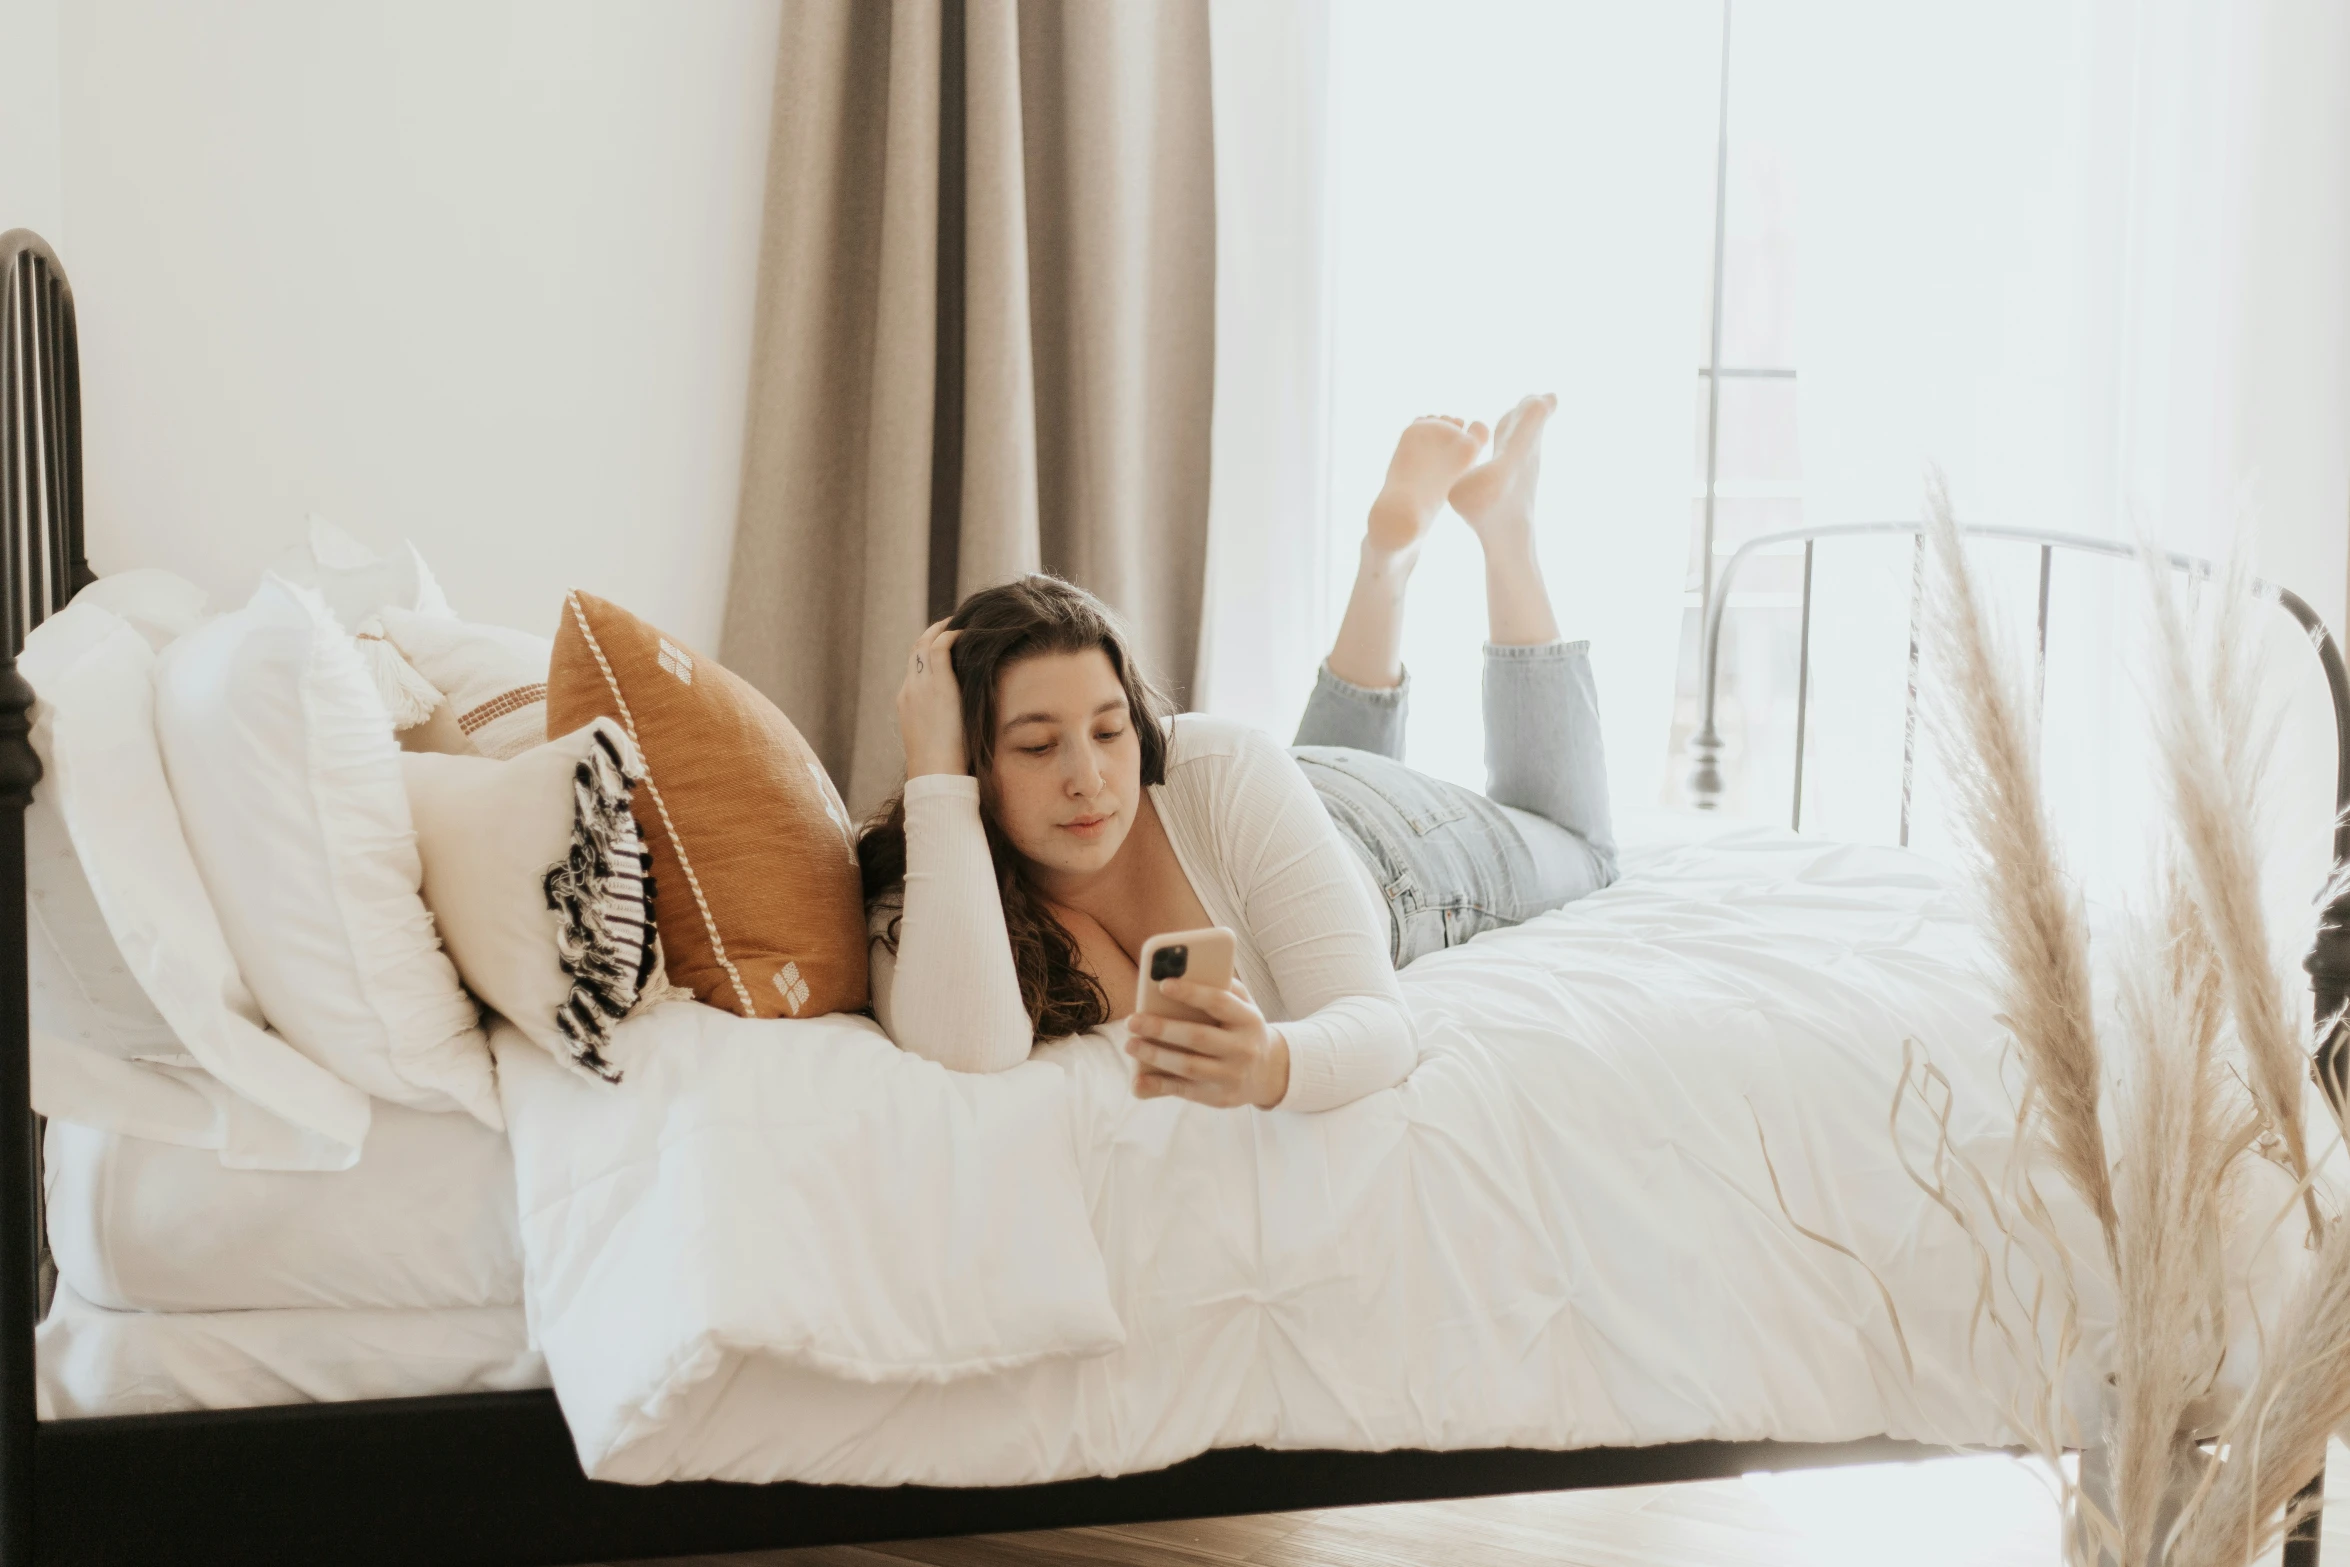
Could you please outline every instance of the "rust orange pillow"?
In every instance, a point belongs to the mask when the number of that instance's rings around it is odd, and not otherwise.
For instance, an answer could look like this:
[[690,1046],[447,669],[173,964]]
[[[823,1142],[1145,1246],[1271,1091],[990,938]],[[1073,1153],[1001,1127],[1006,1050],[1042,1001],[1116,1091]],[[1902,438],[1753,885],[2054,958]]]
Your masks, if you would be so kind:
[[614,604],[575,590],[566,599],[547,677],[548,732],[568,734],[600,716],[616,719],[636,743],[646,774],[631,803],[651,852],[657,888],[656,919],[669,979],[706,1003],[746,1017],[807,1016],[861,1008],[868,997],[865,923],[852,823],[821,762],[786,716],[747,682]]

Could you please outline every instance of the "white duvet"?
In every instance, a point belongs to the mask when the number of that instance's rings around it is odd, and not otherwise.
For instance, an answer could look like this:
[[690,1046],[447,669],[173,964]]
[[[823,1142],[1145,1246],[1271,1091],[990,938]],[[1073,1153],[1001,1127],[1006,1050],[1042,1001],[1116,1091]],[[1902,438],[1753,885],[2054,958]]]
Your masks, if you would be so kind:
[[[900,1053],[863,1020],[746,1022],[691,1004],[669,1004],[621,1029],[619,1089],[578,1081],[509,1031],[496,1042],[518,1173],[529,1317],[588,1472],[599,1479],[998,1484],[1151,1469],[1221,1444],[1333,1448],[1635,1445],[1694,1438],[1836,1440],[1882,1433],[1962,1443],[2006,1438],[1969,1364],[1973,1254],[1897,1166],[1888,1120],[1906,1037],[1918,1041],[1955,1086],[1954,1135],[1991,1169],[2006,1156],[2012,1112],[1974,937],[1946,880],[1917,856],[1749,830],[1630,853],[1619,884],[1569,908],[1422,961],[1404,974],[1423,1056],[1405,1084],[1327,1115],[1229,1112],[1130,1097],[1115,1041],[1086,1036],[998,1077],[960,1077]],[[1912,1370],[1870,1273],[1796,1231],[1787,1214],[1864,1257],[1897,1302]],[[2098,1249],[2080,1212],[2059,1207],[2086,1257]],[[2104,1303],[2086,1280],[2092,1338]]]

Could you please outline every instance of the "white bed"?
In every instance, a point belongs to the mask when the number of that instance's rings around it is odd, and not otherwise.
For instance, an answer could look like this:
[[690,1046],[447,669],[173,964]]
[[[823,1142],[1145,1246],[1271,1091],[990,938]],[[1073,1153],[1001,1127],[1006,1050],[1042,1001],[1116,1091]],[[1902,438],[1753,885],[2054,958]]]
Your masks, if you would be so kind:
[[[1957,1089],[1956,1137],[1988,1169],[2006,1157],[2012,1112],[1974,934],[1944,873],[1918,855],[1679,820],[1626,849],[1623,880],[1589,901],[1421,962],[1405,974],[1424,1056],[1404,1086],[1320,1117],[1133,1101],[1115,1037],[1065,1041],[1011,1074],[960,1076],[899,1052],[862,1018],[754,1022],[674,1002],[622,1027],[620,1087],[582,1081],[509,1032],[496,1039],[510,1140],[465,1116],[380,1105],[358,1164],[343,1173],[226,1170],[214,1153],[51,1123],[46,1178],[60,1289],[38,1337],[44,1418],[554,1386],[592,1477],[1001,1484],[1152,1469],[1217,1445],[1334,1448],[1635,1445],[1698,1438],[1836,1441],[1879,1434],[1979,1444],[2007,1436],[1967,1352],[1973,1257],[1897,1166],[1888,1119],[1905,1037],[1919,1042]],[[1771,1190],[1764,1137],[1793,1217],[1865,1256],[1898,1302],[1913,1373],[1870,1274],[1796,1231]],[[2085,1213],[2059,1208],[2086,1257],[2097,1250]],[[2089,1333],[2103,1331],[2101,1284],[2088,1279]]]
[[[2009,1147],[2012,1113],[1973,933],[1945,877],[1917,855],[1752,829],[1629,850],[1621,883],[1581,904],[1418,963],[1405,975],[1424,1055],[1406,1084],[1311,1118],[1132,1100],[1113,1042],[1081,1038],[997,1078],[958,1077],[901,1054],[861,1019],[752,1023],[692,1005],[667,1005],[622,1029],[618,1090],[573,1079],[511,1034],[495,1041],[518,1174],[528,1310],[583,1463],[594,1478],[992,1485],[1152,1469],[1216,1445],[1328,1448],[1641,1445],[1689,1438],[1839,1440],[1885,1434],[1967,1444],[2004,1440],[1991,1395],[1968,1365],[1973,1256],[1897,1167],[1888,1120],[1905,1037],[1919,1041],[1956,1088],[1955,1139],[1993,1170]],[[1795,1217],[1867,1257],[1897,1301],[1916,1371],[1907,1372],[1876,1285],[1853,1263],[1798,1235],[1773,1199],[1758,1124]],[[2085,1212],[2058,1204],[2082,1257],[2099,1250]],[[2090,1342],[2104,1330],[2103,1285],[2082,1281]]]

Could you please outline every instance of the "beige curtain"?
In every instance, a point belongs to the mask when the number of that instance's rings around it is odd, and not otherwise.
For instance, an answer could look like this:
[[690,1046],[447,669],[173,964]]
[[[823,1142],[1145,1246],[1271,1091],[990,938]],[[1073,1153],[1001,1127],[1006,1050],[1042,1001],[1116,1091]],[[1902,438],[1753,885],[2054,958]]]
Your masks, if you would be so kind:
[[786,0],[774,113],[742,499],[721,657],[774,698],[805,732],[860,814],[893,789],[903,768],[892,703],[912,637],[970,590],[1040,566],[1081,582],[1128,616],[1155,671],[1182,695],[1194,670],[1205,572],[1214,345],[1215,241],[1207,0]]

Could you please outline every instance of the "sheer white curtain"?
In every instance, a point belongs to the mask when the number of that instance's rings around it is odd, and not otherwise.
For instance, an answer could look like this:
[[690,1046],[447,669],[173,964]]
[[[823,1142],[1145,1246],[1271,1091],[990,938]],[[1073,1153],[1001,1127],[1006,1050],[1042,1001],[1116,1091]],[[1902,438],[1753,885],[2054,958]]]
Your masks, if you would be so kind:
[[[2127,538],[2142,524],[2175,548],[2224,554],[2237,516],[2249,519],[2263,572],[2298,590],[2340,628],[2350,511],[2350,10],[2275,0],[1985,0],[1961,8],[1805,0],[1739,9],[1737,70],[1765,92],[1797,151],[1801,421],[1807,516],[1813,523],[1916,516],[1924,462],[1947,469],[1964,516]],[[2150,802],[2132,646],[2139,586],[2131,571],[2059,556],[2051,624],[2047,725],[2051,794],[2093,886],[2131,871],[2145,847],[2140,809]],[[1888,836],[1898,794],[1900,697],[1909,572],[1907,547],[1821,549],[1809,827]],[[2315,665],[2280,629],[2275,679],[2289,700],[2278,817],[2301,891],[2321,861],[2332,733]],[[2029,638],[2037,557],[1986,553],[2023,638]],[[1935,838],[1929,769],[1919,836]]]
[[[1705,0],[1628,5],[1609,0],[1489,0],[1439,5],[1420,0],[1347,0],[1331,12],[1334,289],[1327,566],[1310,652],[1279,671],[1291,725],[1351,581],[1360,529],[1398,432],[1414,415],[1447,410],[1491,420],[1524,392],[1559,393],[1542,485],[1543,563],[1566,635],[1591,638],[1616,789],[1625,800],[1653,801],[1661,786],[1688,532],[1691,397],[1707,251],[1720,7]],[[1477,652],[1485,630],[1481,566],[1472,535],[1449,516],[1439,524],[1414,584],[1404,654],[1415,685],[1408,759],[1430,773],[1482,784]]]
[[1207,578],[1194,698],[1195,706],[1248,722],[1286,739],[1294,726],[1332,627],[1322,621],[1327,556],[1330,360],[1330,0],[1211,0],[1209,13],[1216,186],[1216,331]]

